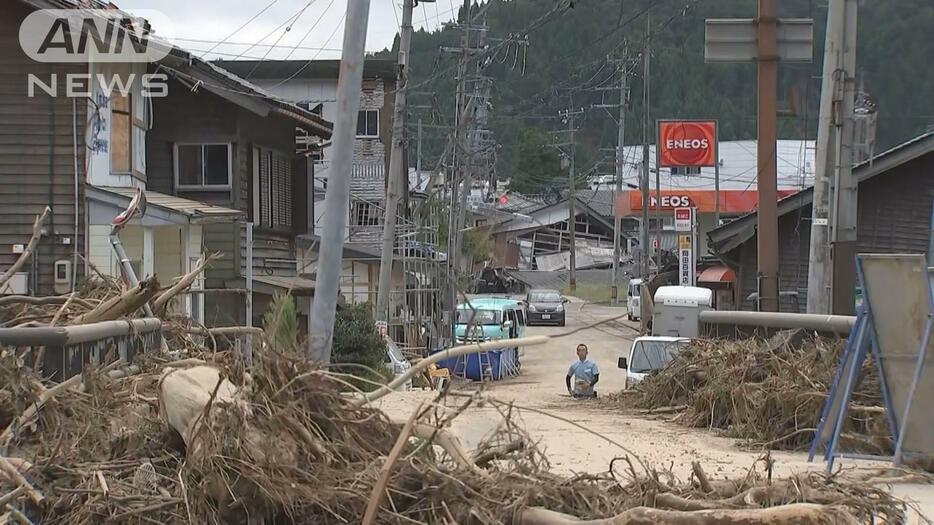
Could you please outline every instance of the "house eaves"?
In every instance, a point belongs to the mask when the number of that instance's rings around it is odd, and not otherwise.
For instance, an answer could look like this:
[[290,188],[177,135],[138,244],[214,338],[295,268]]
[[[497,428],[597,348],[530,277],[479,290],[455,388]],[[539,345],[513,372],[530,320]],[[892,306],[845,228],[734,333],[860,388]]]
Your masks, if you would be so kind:
[[[144,192],[147,204],[146,213],[142,220],[145,225],[150,219],[159,223],[184,224],[204,224],[236,222],[245,218],[245,213],[237,210],[147,190]],[[137,192],[136,188],[94,186],[88,185],[86,189],[87,194],[90,199],[113,206],[117,210],[124,210]]]
[[[934,151],[934,132],[928,132],[898,145],[854,166],[853,172],[859,183]],[[753,211],[713,230],[708,233],[709,244],[720,254],[725,254],[741,245],[755,235],[758,217],[757,212]],[[779,217],[811,204],[813,200],[813,186],[779,200],[777,213]]]

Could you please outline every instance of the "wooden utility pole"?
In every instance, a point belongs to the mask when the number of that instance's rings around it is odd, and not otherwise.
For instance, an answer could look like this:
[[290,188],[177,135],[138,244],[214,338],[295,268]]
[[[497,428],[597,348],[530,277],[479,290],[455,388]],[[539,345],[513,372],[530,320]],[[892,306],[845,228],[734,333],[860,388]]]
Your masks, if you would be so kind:
[[398,74],[394,105],[392,139],[389,174],[383,232],[381,258],[375,318],[378,326],[388,326],[390,318],[389,305],[394,249],[396,237],[396,227],[399,201],[402,193],[407,185],[404,180],[404,153],[405,149],[404,126],[406,107],[406,95],[408,79],[408,58],[412,34],[412,14],[415,0],[404,0],[398,59]]
[[332,137],[333,155],[324,204],[325,208],[322,224],[322,231],[314,298],[311,311],[308,357],[324,364],[330,364],[333,334],[339,290],[343,247],[349,213],[349,204],[353,157],[353,151],[360,98],[370,0],[348,0],[342,50],[341,69],[337,92],[337,116]]
[[776,139],[777,69],[778,55],[776,27],[777,21],[776,0],[759,0],[759,15],[757,20],[758,52],[757,60],[758,104],[757,118],[758,208],[757,254],[758,260],[758,298],[760,311],[779,311],[779,299],[778,270],[779,264],[777,210],[777,146]]

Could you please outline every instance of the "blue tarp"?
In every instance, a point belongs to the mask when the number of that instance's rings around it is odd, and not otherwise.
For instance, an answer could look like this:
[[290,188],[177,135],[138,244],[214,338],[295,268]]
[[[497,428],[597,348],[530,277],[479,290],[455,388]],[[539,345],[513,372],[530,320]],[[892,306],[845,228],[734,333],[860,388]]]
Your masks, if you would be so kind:
[[[519,366],[518,351],[515,347],[506,349],[488,350],[485,354],[489,356],[490,372],[494,381],[519,373]],[[480,354],[472,354],[456,358],[450,358],[437,362],[438,367],[449,369],[453,377],[456,372],[474,380],[481,380],[483,376],[480,364]],[[432,355],[444,349],[438,349],[431,351]],[[486,358],[484,358],[484,365],[487,365]],[[460,366],[457,365],[460,360]]]

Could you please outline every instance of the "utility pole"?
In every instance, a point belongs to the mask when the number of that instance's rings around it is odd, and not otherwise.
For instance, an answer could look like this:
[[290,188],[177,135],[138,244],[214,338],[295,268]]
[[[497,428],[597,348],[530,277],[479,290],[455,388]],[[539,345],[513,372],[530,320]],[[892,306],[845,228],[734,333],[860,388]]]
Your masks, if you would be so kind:
[[[646,35],[644,40],[643,55],[644,64],[643,73],[643,127],[642,131],[643,137],[643,151],[642,174],[640,181],[643,201],[641,238],[642,252],[641,262],[643,282],[648,283],[650,250],[649,237],[649,210],[651,203],[649,192],[649,186],[650,168],[649,163],[650,155],[649,151],[650,123],[650,56],[651,52],[650,45],[650,19],[651,13],[648,13],[646,24]],[[656,206],[661,203],[657,202]]]
[[622,254],[620,237],[621,233],[621,219],[615,210],[616,201],[622,193],[622,188],[624,169],[624,153],[625,119],[627,100],[627,57],[623,59],[620,70],[620,93],[618,131],[618,141],[616,155],[616,178],[613,196],[614,216],[614,250],[612,296],[614,303],[619,303],[619,262]]
[[829,0],[825,43],[816,156],[816,166],[810,242],[807,306],[807,313],[828,314],[853,312],[853,291],[855,287],[856,183],[852,176],[853,152],[853,119],[857,2],[853,0]]
[[568,224],[570,251],[569,258],[569,289],[572,294],[576,291],[576,242],[575,175],[575,117],[584,113],[582,109],[576,110],[572,109],[573,100],[569,94],[569,109],[558,113],[566,122],[569,128],[564,132],[568,133],[568,142],[561,144],[555,144],[556,147],[566,146],[570,149],[566,153],[568,161],[568,184],[569,188],[568,205]]
[[349,213],[349,203],[354,141],[360,98],[370,0],[349,0],[347,5],[340,74],[337,92],[337,116],[332,140],[333,146],[332,164],[325,198],[321,242],[314,296],[311,312],[311,330],[307,354],[309,358],[323,364],[330,364],[331,350],[340,280],[343,247]]
[[390,320],[389,304],[398,207],[401,195],[407,184],[403,184],[404,152],[405,148],[404,125],[406,106],[406,94],[409,74],[408,65],[408,58],[412,34],[412,14],[415,0],[404,0],[398,59],[398,77],[394,103],[393,126],[389,175],[383,233],[380,269],[377,293],[376,316],[377,325],[387,327]]

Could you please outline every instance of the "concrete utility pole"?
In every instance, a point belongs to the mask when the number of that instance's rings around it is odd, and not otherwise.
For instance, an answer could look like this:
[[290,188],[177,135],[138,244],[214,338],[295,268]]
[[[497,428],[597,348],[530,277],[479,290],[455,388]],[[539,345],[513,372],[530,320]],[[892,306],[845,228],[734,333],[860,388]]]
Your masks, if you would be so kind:
[[330,364],[332,341],[342,266],[341,261],[348,219],[353,150],[360,99],[368,17],[370,0],[349,0],[347,5],[340,74],[337,92],[337,117],[332,138],[333,156],[324,205],[325,210],[322,222],[322,231],[314,298],[311,311],[308,358],[324,364]]
[[620,93],[618,131],[618,141],[616,155],[616,177],[613,195],[614,227],[614,250],[612,295],[614,303],[619,303],[619,262],[622,254],[620,237],[621,233],[621,219],[615,210],[616,201],[622,193],[622,188],[624,169],[625,116],[627,103],[627,86],[628,64],[625,56],[620,69]]
[[829,0],[824,52],[818,133],[816,149],[816,166],[810,242],[810,261],[808,279],[807,312],[823,314],[852,312],[854,308],[856,219],[856,181],[852,178],[853,151],[853,120],[857,4],[856,0]]
[[568,172],[569,195],[568,200],[568,224],[570,251],[569,258],[569,289],[572,294],[576,291],[576,243],[575,174],[575,117],[583,113],[583,110],[573,110],[570,106],[574,103],[569,96],[569,108],[558,114],[567,121],[568,129],[564,132],[568,133],[568,142],[563,144],[556,144],[556,146],[567,146]]
[[643,55],[644,62],[643,75],[643,104],[642,108],[643,114],[643,150],[642,173],[640,180],[643,201],[641,239],[641,265],[643,282],[647,284],[650,270],[649,217],[649,209],[651,205],[651,200],[649,192],[650,168],[649,161],[650,157],[649,142],[651,136],[650,103],[650,56],[651,52],[650,43],[650,19],[651,13],[648,13],[646,24],[646,36],[644,40]]
[[388,326],[390,320],[389,303],[398,207],[401,195],[407,185],[404,181],[404,153],[405,149],[404,126],[408,77],[408,58],[412,34],[412,14],[415,0],[404,0],[398,59],[398,77],[394,105],[392,141],[386,207],[385,211],[379,279],[377,292],[376,317],[377,325]]

